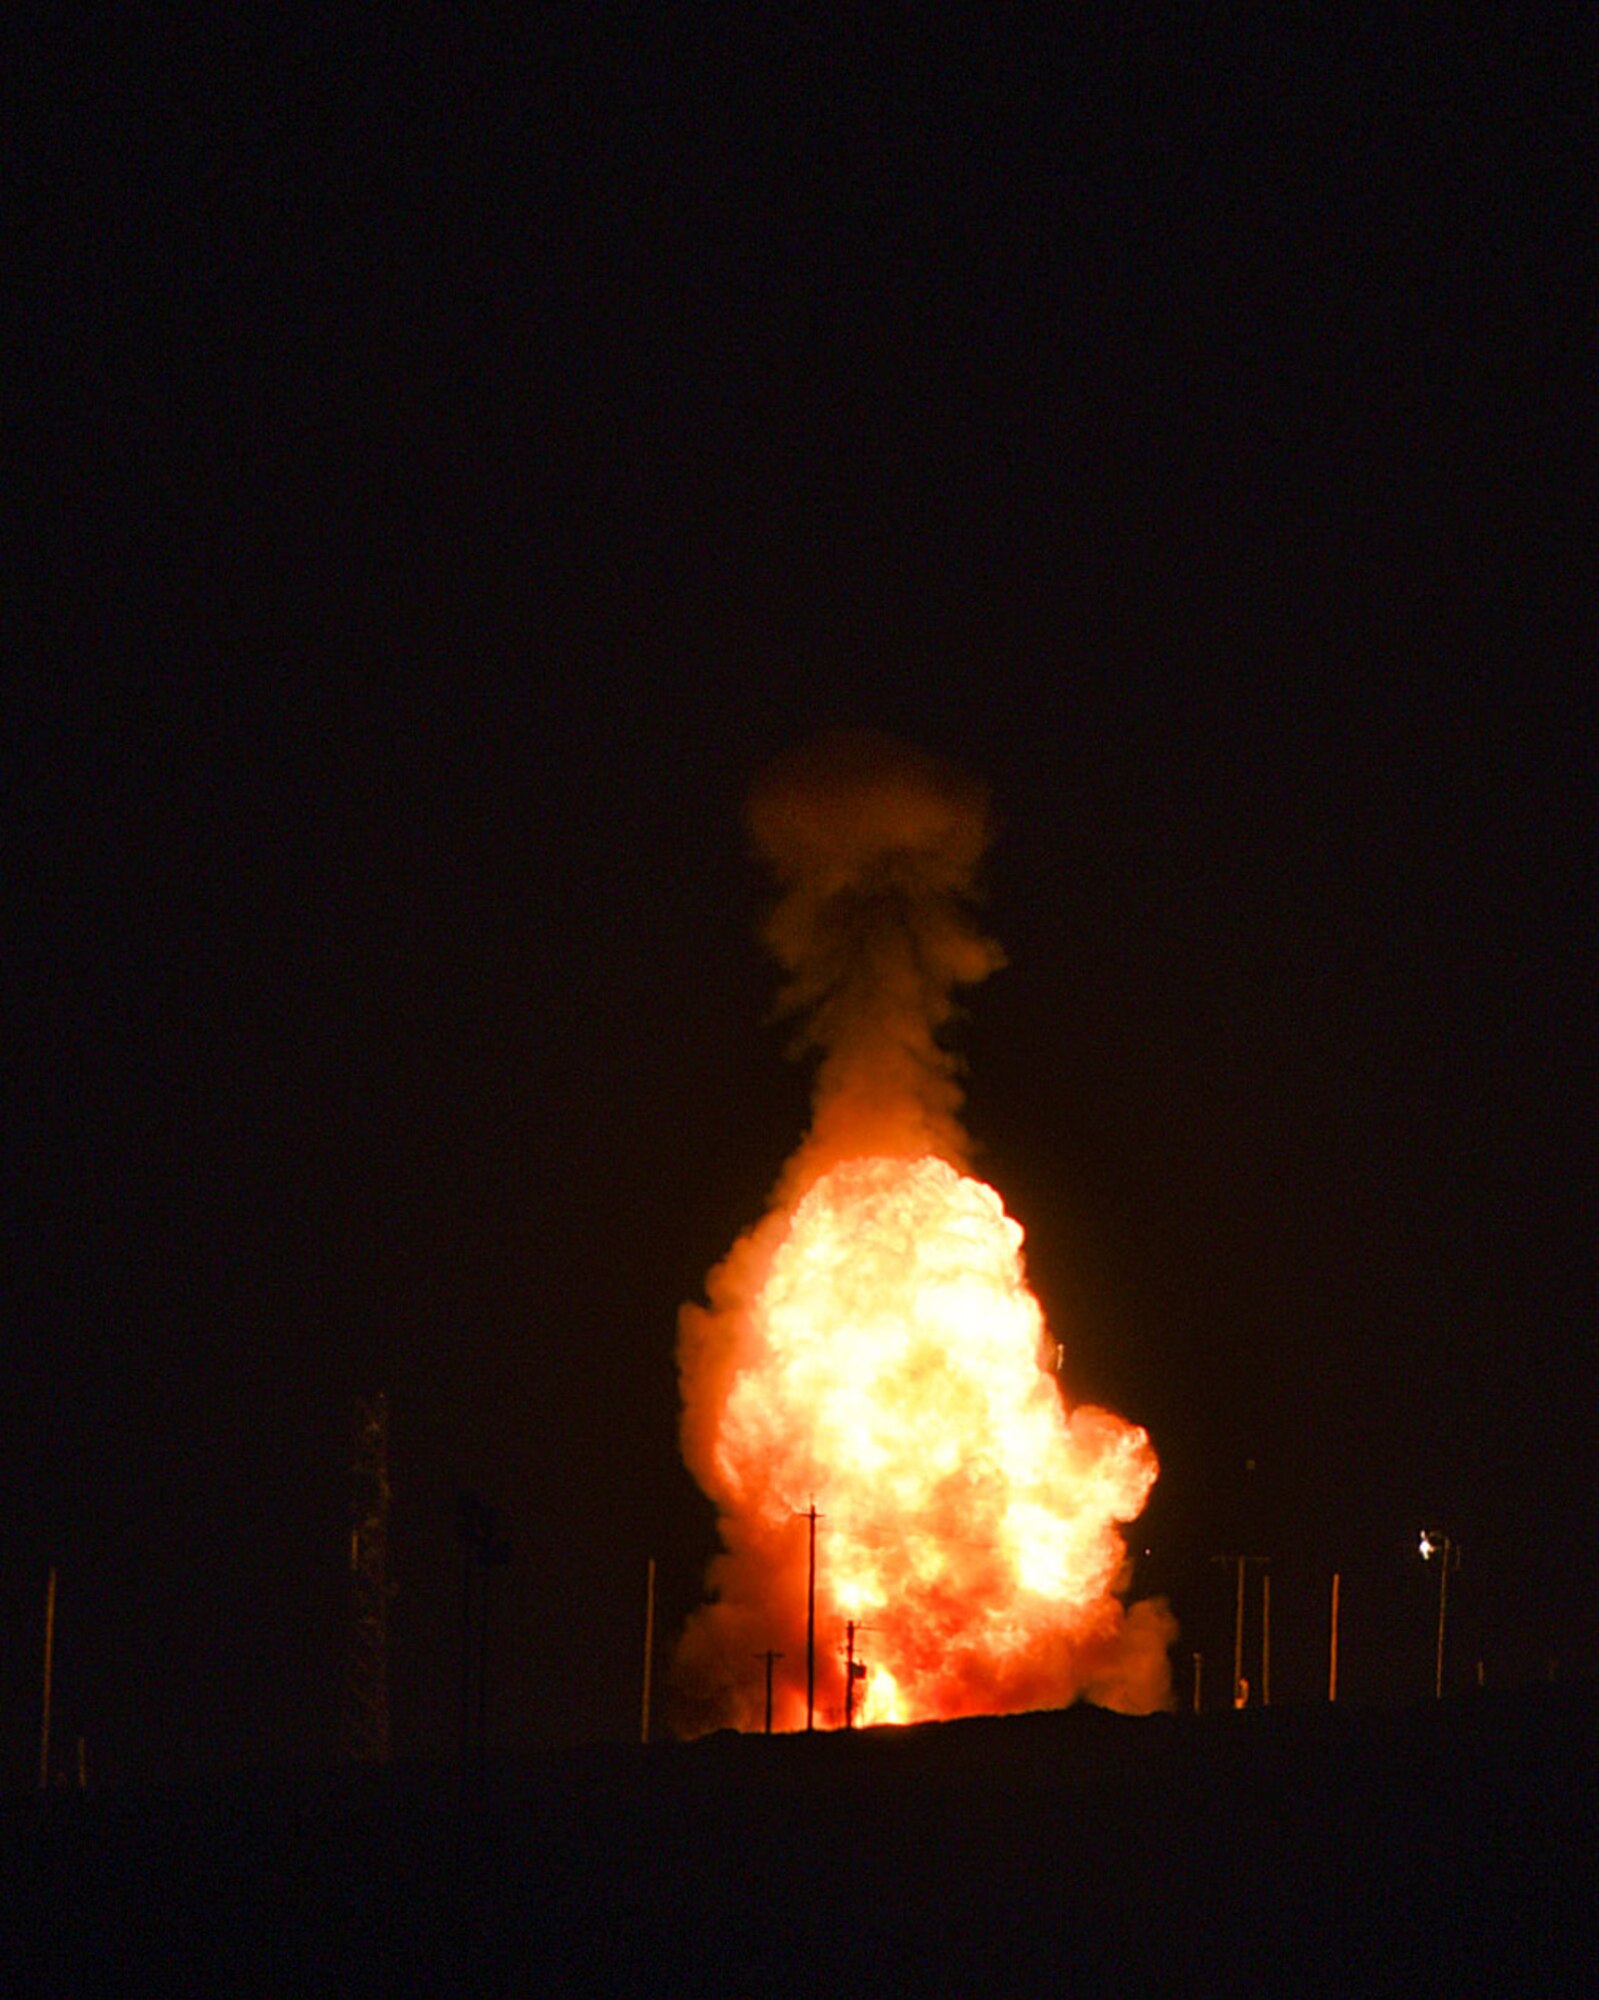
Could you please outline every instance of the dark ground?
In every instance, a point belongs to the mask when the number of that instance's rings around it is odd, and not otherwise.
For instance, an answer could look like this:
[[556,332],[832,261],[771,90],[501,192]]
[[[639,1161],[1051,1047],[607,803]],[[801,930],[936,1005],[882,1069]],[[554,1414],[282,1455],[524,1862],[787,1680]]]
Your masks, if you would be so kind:
[[592,1750],[531,1767],[494,1770],[464,1808],[450,1771],[395,1769],[382,1783],[265,1776],[207,1792],[135,1792],[13,1801],[5,1814],[6,1940],[0,1987],[7,1995],[222,1994],[1094,1993],[1552,1993],[1581,1991],[1595,1930],[1584,1881],[1593,1846],[1599,1690],[1592,1682],[1393,1711],[1304,1707],[1202,1717],[1121,1718],[1092,1709],[818,1738],[710,1738],[692,1746]]

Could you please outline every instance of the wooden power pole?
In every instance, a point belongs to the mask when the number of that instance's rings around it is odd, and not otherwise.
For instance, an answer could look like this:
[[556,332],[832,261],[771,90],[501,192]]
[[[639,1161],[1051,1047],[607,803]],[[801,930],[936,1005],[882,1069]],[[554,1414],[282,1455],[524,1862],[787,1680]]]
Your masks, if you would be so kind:
[[45,1608],[41,1724],[39,1764],[39,1786],[41,1791],[47,1790],[49,1782],[49,1766],[52,1713],[54,1633],[57,1582],[57,1571],[53,1566],[48,1573]]
[[647,1569],[646,1614],[645,1625],[642,1696],[641,1743],[647,1745],[650,1737],[652,1672],[654,1644],[656,1565],[655,1557],[649,1557]]
[[350,1547],[350,1619],[341,1748],[346,1761],[381,1765],[388,1761],[391,1747],[388,1690],[388,1608],[393,1593],[389,1555],[390,1489],[389,1472],[389,1417],[387,1396],[381,1391],[369,1399],[358,1399],[355,1408]]
[[858,1632],[866,1628],[855,1620],[846,1621],[846,1675],[845,1730],[853,1729],[854,1722],[855,1694],[857,1682],[864,1680],[866,1673],[865,1663],[857,1658],[855,1652],[855,1641]]
[[461,1665],[461,1756],[463,1772],[469,1766],[475,1733],[477,1762],[481,1768],[486,1750],[487,1720],[488,1582],[490,1570],[506,1566],[510,1559],[510,1547],[499,1511],[473,1492],[461,1491],[457,1497],[457,1533],[463,1548],[462,1660]]
[[809,1540],[807,1601],[806,1670],[806,1732],[814,1731],[815,1687],[815,1610],[816,1588],[816,1528],[819,1517],[813,1497],[808,1509],[800,1516],[808,1521]]

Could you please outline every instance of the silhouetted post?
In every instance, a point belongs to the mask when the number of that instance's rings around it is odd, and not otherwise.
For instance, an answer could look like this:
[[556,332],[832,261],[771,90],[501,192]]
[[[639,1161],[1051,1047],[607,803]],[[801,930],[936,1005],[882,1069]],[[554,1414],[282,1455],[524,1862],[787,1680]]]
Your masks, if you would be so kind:
[[[462,1677],[461,1690],[461,1753],[463,1770],[468,1762],[475,1718],[478,1760],[482,1761],[486,1745],[486,1673],[488,1606],[487,1570],[503,1566],[510,1561],[509,1544],[501,1530],[499,1513],[476,1495],[464,1491],[458,1494],[457,1530],[463,1546]],[[474,1576],[477,1584],[477,1601],[474,1607],[473,1592]],[[476,1613],[475,1654],[474,1660],[474,1609]]]
[[806,1731],[811,1733],[814,1728],[816,1536],[817,1512],[813,1498],[808,1512],[809,1532],[809,1551],[807,1617],[807,1648],[806,1652],[807,1698]]
[[1328,1696],[1329,1703],[1335,1703],[1337,1698],[1340,1588],[1340,1574],[1334,1571],[1331,1584],[1330,1614],[1329,1673]]
[[460,1515],[458,1527],[462,1542],[462,1613],[459,1741],[461,1765],[464,1772],[468,1763],[470,1751],[473,1677],[473,1590],[474,1562],[466,1495],[460,1497]]
[[478,1634],[476,1700],[476,1753],[480,1772],[484,1764],[486,1744],[487,1694],[487,1657],[489,1614],[489,1588],[488,1557],[486,1549],[480,1552],[480,1568],[478,1598],[479,1621]]
[[[1234,1666],[1232,1694],[1233,1707],[1238,1708],[1247,1704],[1247,1686],[1243,1674],[1246,1578],[1247,1566],[1253,1562],[1265,1569],[1269,1558],[1240,1554],[1235,1556],[1219,1555],[1212,1559],[1218,1564],[1234,1566],[1236,1576],[1235,1593]],[[1269,1690],[1269,1585],[1263,1591],[1262,1673],[1265,1688]]]
[[389,1566],[390,1483],[389,1478],[389,1415],[386,1395],[381,1391],[372,1397],[356,1399],[351,1477],[349,1621],[340,1751],[345,1760],[382,1765],[390,1758],[390,1730],[388,1687],[388,1612],[393,1589]]
[[864,1628],[852,1620],[847,1622],[845,1729],[849,1730],[853,1728],[856,1683],[865,1678],[866,1670],[865,1663],[856,1659],[854,1649],[856,1632]]
[[1197,1715],[1201,1712],[1202,1702],[1202,1684],[1203,1654],[1197,1651],[1193,1654],[1192,1673],[1192,1712]]
[[53,1682],[53,1651],[57,1577],[56,1569],[52,1567],[49,1572],[46,1590],[39,1779],[40,1791],[48,1789]]
[[482,1573],[480,1581],[480,1628],[477,1701],[477,1753],[480,1770],[486,1760],[487,1726],[489,1577],[491,1570],[505,1567],[510,1562],[510,1545],[500,1526],[500,1517],[497,1511],[489,1509],[487,1531],[484,1543],[478,1552]]
[[1270,1624],[1271,1598],[1269,1569],[1263,1569],[1262,1576],[1262,1704],[1269,1707],[1271,1702],[1270,1681],[1270,1645],[1271,1629]]
[[782,1653],[769,1649],[756,1657],[765,1661],[765,1733],[769,1736],[773,1731],[774,1705],[773,1685],[773,1671],[775,1661],[783,1657]]
[[1459,1564],[1459,1547],[1449,1535],[1423,1529],[1420,1541],[1420,1552],[1423,1560],[1430,1560],[1434,1554],[1440,1555],[1440,1584],[1435,1671],[1435,1698],[1441,1699],[1443,1686],[1448,1581],[1450,1570]]
[[647,1745],[649,1740],[655,1604],[656,1560],[652,1557],[648,1559],[643,1672],[641,1734],[641,1743]]

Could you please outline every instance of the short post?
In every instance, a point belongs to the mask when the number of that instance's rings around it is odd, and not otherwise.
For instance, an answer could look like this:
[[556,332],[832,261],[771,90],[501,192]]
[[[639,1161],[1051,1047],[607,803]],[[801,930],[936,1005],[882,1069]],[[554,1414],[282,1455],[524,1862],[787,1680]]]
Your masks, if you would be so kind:
[[649,1741],[651,1713],[651,1693],[655,1604],[656,1560],[652,1556],[648,1560],[642,1691],[641,1743],[647,1745]]
[[49,1782],[49,1764],[53,1683],[53,1649],[57,1580],[57,1570],[53,1567],[49,1571],[46,1591],[39,1780],[40,1791],[47,1790]]
[[764,1734],[773,1734],[774,1708],[774,1663],[785,1656],[773,1648],[755,1656],[765,1662],[765,1711]]

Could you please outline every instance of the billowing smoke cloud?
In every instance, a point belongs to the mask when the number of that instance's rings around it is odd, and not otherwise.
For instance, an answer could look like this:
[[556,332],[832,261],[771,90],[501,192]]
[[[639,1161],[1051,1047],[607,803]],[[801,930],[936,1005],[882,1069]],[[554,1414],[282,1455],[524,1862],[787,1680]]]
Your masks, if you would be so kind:
[[[746,818],[780,891],[763,936],[787,975],[778,1008],[801,1023],[796,1052],[819,1051],[812,1127],[782,1175],[769,1212],[708,1277],[708,1304],[682,1308],[679,1347],[684,1459],[717,1508],[724,1551],[710,1566],[709,1601],[689,1622],[676,1657],[677,1722],[686,1731],[761,1723],[760,1653],[781,1652],[776,1726],[804,1722],[806,1540],[797,1511],[816,1498],[830,1519],[818,1656],[818,1720],[837,1719],[842,1682],[835,1641],[847,1616],[875,1618],[876,1680],[867,1682],[882,1715],[942,1715],[1050,1705],[1081,1697],[1140,1713],[1166,1703],[1171,1622],[1163,1606],[1121,1604],[1122,1545],[1114,1525],[1137,1514],[1157,1469],[1144,1432],[1103,1411],[1066,1410],[1039,1357],[1054,1349],[1020,1271],[1020,1232],[980,1183],[948,1239],[923,1235],[944,1219],[882,1223],[918,1190],[932,1203],[958,1202],[967,1153],[956,1061],[941,1037],[958,1010],[955,995],[1004,963],[973,915],[976,872],[990,834],[985,788],[941,761],[877,734],[834,734],[774,765],[753,788]],[[980,1267],[998,1273],[999,1310],[1022,1328],[988,1382],[970,1372],[989,1335],[964,1305],[930,1336],[923,1320],[973,1283]],[[918,1425],[909,1481],[871,1474],[885,1459],[885,1427]],[[886,1310],[860,1292],[879,1263],[888,1275],[925,1266]],[[794,1259],[820,1255],[796,1316],[778,1308],[795,1283]],[[866,1355],[886,1329],[886,1348],[905,1352],[894,1387]],[[905,1487],[946,1457],[949,1471],[912,1499]],[[839,1231],[828,1250],[813,1248],[817,1228]],[[836,1205],[831,1224],[812,1213],[821,1198]]]
[[956,1116],[962,1101],[954,1058],[938,1038],[955,1013],[954,989],[980,981],[1005,961],[998,945],[978,930],[971,912],[975,873],[989,837],[986,789],[952,767],[883,735],[836,733],[776,764],[757,784],[748,803],[748,825],[782,892],[763,935],[789,977],[778,1006],[804,1022],[799,1047],[821,1050],[811,1135],[790,1167],[784,1190],[791,1195],[838,1159],[871,1153],[913,1157],[929,1152],[964,1165],[966,1144]]

